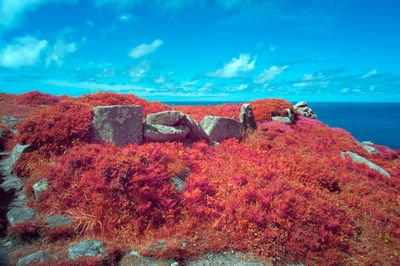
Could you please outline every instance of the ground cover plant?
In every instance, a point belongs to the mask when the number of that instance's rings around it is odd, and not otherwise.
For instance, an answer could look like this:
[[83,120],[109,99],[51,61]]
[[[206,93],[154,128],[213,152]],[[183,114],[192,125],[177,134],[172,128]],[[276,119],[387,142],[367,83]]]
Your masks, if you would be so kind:
[[[148,102],[133,95],[100,92],[76,98],[65,97],[40,108],[30,105],[32,112],[18,127],[18,136],[8,139],[11,150],[11,143],[32,144],[34,151],[24,154],[14,167],[14,172],[23,178],[27,188],[28,203],[42,218],[48,215],[67,214],[73,218],[73,228],[56,228],[45,241],[49,250],[59,250],[72,242],[91,237],[102,239],[109,250],[117,253],[134,249],[146,254],[164,258],[173,258],[179,261],[208,251],[237,250],[243,251],[267,263],[275,261],[300,262],[307,264],[394,265],[400,263],[400,151],[374,144],[380,154],[370,154],[346,131],[329,127],[321,122],[298,115],[297,123],[290,125],[271,121],[271,116],[284,115],[286,107],[293,111],[292,103],[279,99],[265,99],[251,102],[258,126],[257,130],[246,135],[242,140],[226,139],[216,147],[201,141],[185,147],[182,143],[160,143],[130,144],[122,148],[92,142],[88,136],[88,130],[93,114],[90,108],[101,105],[142,105],[145,114],[168,110],[180,110],[200,122],[205,115],[216,115],[238,119],[241,104],[227,104],[216,106],[170,106],[155,102]],[[367,166],[341,157],[341,151],[351,151],[382,167],[392,175],[390,179]],[[36,199],[31,185],[43,178],[48,178],[49,189]],[[176,191],[172,177],[187,175],[183,192]],[[168,247],[156,253],[148,251],[149,245],[164,241]],[[26,234],[35,230],[26,224],[18,229]],[[100,263],[97,259],[86,259],[84,263]]]

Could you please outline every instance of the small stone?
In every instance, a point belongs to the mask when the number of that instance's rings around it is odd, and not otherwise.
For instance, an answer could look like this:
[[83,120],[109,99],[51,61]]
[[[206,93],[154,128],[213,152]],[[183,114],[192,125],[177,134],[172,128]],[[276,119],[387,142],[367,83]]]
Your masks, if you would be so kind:
[[276,117],[272,117],[272,120],[277,122],[281,122],[289,125],[293,123],[293,121],[288,117],[274,116]]
[[49,216],[45,218],[46,222],[47,222],[47,226],[51,229],[52,229],[58,226],[63,226],[71,224],[72,220],[69,216],[65,215],[59,215],[55,216]]
[[35,212],[32,208],[26,207],[16,207],[10,209],[7,214],[7,218],[9,222],[12,226],[16,226],[15,225],[29,220],[33,220],[35,217]]
[[104,249],[103,244],[102,242],[95,240],[87,240],[82,242],[81,242],[72,246],[68,248],[69,258],[73,260],[75,260],[83,256],[88,256],[97,257],[101,256]]
[[41,193],[47,190],[48,188],[48,184],[47,179],[41,179],[41,180],[33,185],[34,195],[35,193],[35,198],[38,199],[40,197]]
[[43,263],[44,261],[44,254],[42,251],[38,251],[38,252],[33,253],[25,256],[19,259],[18,261],[18,265],[27,265],[31,263],[36,262]]

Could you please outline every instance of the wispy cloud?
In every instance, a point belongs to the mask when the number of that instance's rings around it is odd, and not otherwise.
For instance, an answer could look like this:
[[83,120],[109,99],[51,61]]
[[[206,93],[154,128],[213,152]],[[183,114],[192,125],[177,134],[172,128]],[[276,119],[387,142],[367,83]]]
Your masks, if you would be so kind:
[[131,81],[134,82],[138,82],[147,75],[147,73],[151,71],[151,65],[146,61],[144,61],[139,64],[132,67],[129,71],[129,76],[131,77]]
[[272,66],[268,69],[265,69],[258,77],[254,79],[254,83],[260,84],[269,81],[274,80],[276,76],[280,74],[286,69],[290,66],[286,65],[281,67],[276,66]]
[[119,16],[118,19],[123,22],[127,22],[131,20],[132,18],[131,14],[123,14]]
[[377,74],[378,73],[377,70],[374,69],[372,70],[366,74],[361,76],[361,77],[359,78],[364,79]]
[[150,44],[146,44],[144,43],[134,48],[130,51],[129,56],[133,58],[138,58],[153,52],[159,48],[163,43],[161,40],[157,39]]
[[235,92],[242,91],[249,87],[249,85],[247,84],[241,84],[240,86],[232,87],[228,87],[226,90],[230,92]]
[[159,77],[154,79],[154,83],[157,84],[162,84],[166,82],[166,77],[165,76],[161,76]]
[[46,40],[39,40],[30,36],[26,36],[21,38],[17,38],[13,44],[8,45],[0,51],[0,66],[11,68],[17,68],[23,66],[33,66],[37,64],[40,59],[40,56],[42,52],[46,47],[48,43]]
[[240,72],[250,72],[254,69],[255,65],[256,58],[254,58],[250,63],[250,55],[246,54],[240,54],[239,58],[234,58],[229,62],[224,64],[223,68],[217,70],[213,72],[210,72],[206,74],[208,77],[227,78],[233,78],[238,77]]
[[66,43],[62,40],[58,40],[51,50],[46,60],[46,65],[50,65],[52,63],[50,62],[55,62],[58,66],[62,66],[64,62],[64,58],[66,54],[75,52],[77,50],[76,46],[74,42],[70,43]]
[[0,25],[4,27],[12,27],[16,25],[20,19],[24,16],[27,11],[32,10],[42,5],[44,5],[51,1],[72,4],[76,2],[76,0],[0,0]]

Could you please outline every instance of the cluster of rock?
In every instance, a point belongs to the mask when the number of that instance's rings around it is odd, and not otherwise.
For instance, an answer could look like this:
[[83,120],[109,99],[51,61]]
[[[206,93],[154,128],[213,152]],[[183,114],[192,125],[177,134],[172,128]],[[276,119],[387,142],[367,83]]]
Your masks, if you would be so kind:
[[2,124],[9,128],[9,130],[15,134],[19,133],[18,132],[16,128],[17,124],[23,121],[26,118],[20,117],[2,116]]
[[118,147],[122,147],[127,144],[131,143],[154,142],[179,141],[186,143],[190,143],[200,140],[204,140],[209,143],[219,142],[225,139],[234,138],[241,139],[247,130],[251,131],[257,129],[255,118],[250,104],[243,104],[240,113],[239,120],[224,117],[212,116],[205,116],[200,124],[188,115],[178,111],[167,111],[156,113],[148,114],[143,124],[143,110],[141,106],[125,106],[121,105],[107,106],[98,106],[93,108],[94,114],[91,130],[92,139],[104,142],[110,142]]
[[308,118],[315,119],[317,118],[316,114],[312,111],[312,109],[308,107],[308,103],[303,101],[301,101],[299,102],[292,107],[303,116],[307,117]]
[[294,114],[290,108],[286,108],[285,111],[286,116],[272,116],[272,120],[277,122],[281,122],[290,125],[294,123],[296,119],[296,115]]

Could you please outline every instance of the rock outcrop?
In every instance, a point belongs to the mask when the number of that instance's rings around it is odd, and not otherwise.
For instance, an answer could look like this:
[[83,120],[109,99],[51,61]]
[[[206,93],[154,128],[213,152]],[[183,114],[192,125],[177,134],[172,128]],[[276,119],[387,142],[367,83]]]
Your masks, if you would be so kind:
[[203,139],[210,141],[207,135],[197,122],[188,115],[184,114],[179,111],[165,111],[163,112],[148,114],[145,120],[143,134],[144,139],[147,141],[155,141],[159,142],[172,141],[178,141],[189,142],[197,141]]
[[374,169],[381,173],[382,174],[386,175],[389,178],[391,178],[391,175],[383,169],[375,164],[366,159],[362,157],[357,154],[353,153],[349,151],[345,152],[341,151],[341,156],[344,160],[346,158],[346,154],[347,155],[351,158],[353,162],[362,163],[368,166],[369,168]]
[[207,134],[212,141],[220,142],[225,139],[231,138],[233,137],[237,139],[241,139],[245,132],[245,128],[242,123],[237,120],[229,118],[224,117],[212,116],[205,116],[201,122],[200,125]]
[[78,259],[83,256],[89,256],[96,257],[101,256],[104,250],[103,243],[99,241],[95,240],[87,240],[82,242],[81,242],[74,245],[69,248],[68,247],[69,258],[73,260],[74,260]]
[[308,107],[308,103],[303,101],[301,101],[294,105],[293,108],[303,116],[307,117],[308,118],[315,119],[317,118],[316,114],[312,111],[312,109]]
[[103,142],[109,141],[118,147],[122,147],[129,143],[135,143],[142,144],[143,126],[143,110],[141,105],[133,106],[115,105],[113,106],[98,106],[93,108],[94,114],[94,119],[93,119],[91,132],[93,139]]
[[257,125],[256,122],[252,108],[250,104],[243,104],[241,107],[239,118],[239,120],[243,125],[245,129],[246,130],[253,131],[257,129]]

